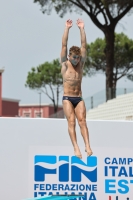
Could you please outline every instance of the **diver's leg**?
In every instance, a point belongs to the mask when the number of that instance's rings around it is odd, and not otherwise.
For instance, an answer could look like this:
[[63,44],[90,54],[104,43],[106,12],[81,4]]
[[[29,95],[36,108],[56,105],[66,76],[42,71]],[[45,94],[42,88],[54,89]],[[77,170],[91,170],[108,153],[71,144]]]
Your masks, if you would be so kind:
[[79,147],[78,148],[76,133],[75,128],[76,122],[75,117],[75,113],[74,108],[72,104],[69,100],[63,100],[63,107],[64,113],[67,119],[68,123],[68,130],[71,140],[72,144],[73,144],[75,156],[80,157],[78,158],[82,158],[82,157]]
[[86,122],[86,110],[85,106],[84,101],[80,101],[77,105],[75,109],[75,114],[78,121],[79,126],[80,126],[81,133],[83,137],[85,145],[85,149],[87,153],[87,156],[91,156],[93,152],[92,151],[90,147],[89,134],[89,133]]

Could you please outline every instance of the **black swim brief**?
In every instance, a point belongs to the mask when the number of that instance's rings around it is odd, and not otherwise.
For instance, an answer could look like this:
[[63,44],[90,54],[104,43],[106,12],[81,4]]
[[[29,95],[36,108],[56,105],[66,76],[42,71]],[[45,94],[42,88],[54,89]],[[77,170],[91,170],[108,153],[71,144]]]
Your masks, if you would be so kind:
[[83,98],[81,97],[75,97],[63,96],[62,100],[69,100],[72,104],[74,107],[75,108],[80,101],[83,101]]

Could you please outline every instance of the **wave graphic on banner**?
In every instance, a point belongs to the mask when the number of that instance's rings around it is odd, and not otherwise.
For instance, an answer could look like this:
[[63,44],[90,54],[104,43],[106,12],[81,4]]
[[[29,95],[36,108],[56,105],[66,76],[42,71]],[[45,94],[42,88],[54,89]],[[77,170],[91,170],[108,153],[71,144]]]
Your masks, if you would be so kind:
[[68,164],[68,162],[66,161],[60,161],[54,164],[50,164],[45,162],[39,162],[34,165],[37,166],[38,166],[49,169],[55,169],[64,164]]
[[[65,164],[68,164],[68,162],[64,161],[59,161],[59,162],[55,164],[51,164],[42,162],[36,163],[35,166],[39,166],[46,169],[52,169],[50,170],[55,169]],[[74,166],[79,168],[85,171],[93,171],[97,168],[95,167],[97,166],[93,167],[84,166],[80,164],[73,164],[70,166]]]
[[[97,163],[93,161],[86,164],[82,161],[78,160],[73,157],[72,161],[71,163],[65,160],[64,158],[65,157],[60,157],[60,161],[56,162],[58,163],[51,162],[47,163],[47,161],[43,160],[43,162],[35,162],[35,164],[34,168],[35,172],[34,177],[35,181],[40,182],[47,181],[44,179],[46,179],[45,175],[47,175],[48,178],[48,174],[57,174],[57,175],[59,182],[66,182],[70,181],[69,178],[69,174],[71,171],[71,181],[74,182],[81,182],[82,176],[82,174],[92,182],[96,182],[97,180],[97,167],[96,165]],[[57,168],[58,170],[58,175],[57,172]],[[94,160],[94,158],[91,159]],[[63,158],[63,160],[61,159]],[[74,164],[71,164],[72,163]]]

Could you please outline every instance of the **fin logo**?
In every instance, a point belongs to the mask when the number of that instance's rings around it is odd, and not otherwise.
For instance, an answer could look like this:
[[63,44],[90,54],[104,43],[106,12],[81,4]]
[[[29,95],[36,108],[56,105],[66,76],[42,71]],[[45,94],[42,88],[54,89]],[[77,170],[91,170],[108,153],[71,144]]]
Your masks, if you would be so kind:
[[[93,156],[89,157],[87,157],[87,162],[85,163],[81,160],[75,156],[69,157],[71,156],[58,156],[58,157],[53,155],[49,156],[45,155],[36,155],[34,158],[34,180],[37,182],[42,182],[46,181],[48,174],[56,174],[58,177],[59,182],[69,182],[67,181],[76,182],[81,182],[82,180],[82,174],[88,179],[92,182],[97,182],[97,157]],[[69,173],[71,173],[71,180],[69,180]],[[58,167],[58,171],[57,169]]]

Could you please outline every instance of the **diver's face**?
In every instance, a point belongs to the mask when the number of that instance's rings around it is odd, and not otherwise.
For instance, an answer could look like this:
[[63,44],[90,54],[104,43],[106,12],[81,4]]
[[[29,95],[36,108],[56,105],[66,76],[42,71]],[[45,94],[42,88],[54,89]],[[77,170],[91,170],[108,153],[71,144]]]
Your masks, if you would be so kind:
[[75,66],[79,63],[80,59],[80,55],[79,55],[72,53],[73,54],[69,55],[69,61],[73,64],[71,65]]

